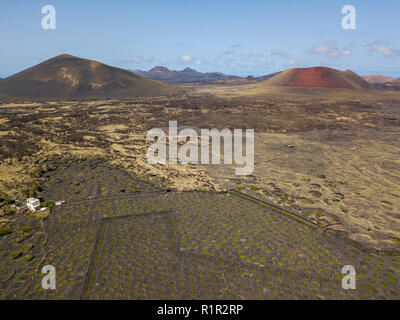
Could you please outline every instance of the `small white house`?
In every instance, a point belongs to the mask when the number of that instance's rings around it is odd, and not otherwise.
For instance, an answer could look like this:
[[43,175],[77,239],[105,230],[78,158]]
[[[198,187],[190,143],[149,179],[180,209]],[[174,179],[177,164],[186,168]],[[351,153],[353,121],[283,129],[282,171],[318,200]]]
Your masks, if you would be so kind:
[[59,201],[55,202],[55,204],[56,206],[60,206],[66,204],[66,201],[64,200]]
[[30,198],[26,200],[26,204],[27,208],[34,212],[35,212],[38,207],[39,209],[40,204],[40,200],[36,198]]

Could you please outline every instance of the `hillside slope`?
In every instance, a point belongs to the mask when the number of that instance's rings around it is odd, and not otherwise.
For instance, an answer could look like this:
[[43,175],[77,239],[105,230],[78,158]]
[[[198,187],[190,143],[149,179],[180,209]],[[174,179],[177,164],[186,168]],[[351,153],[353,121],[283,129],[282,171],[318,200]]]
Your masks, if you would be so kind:
[[325,67],[313,67],[311,68],[292,68],[276,75],[264,82],[264,84],[274,86],[304,87],[340,88],[355,89],[368,89],[372,87],[368,82],[350,70],[342,71]]
[[153,96],[170,95],[181,91],[180,88],[164,83],[147,79],[131,72],[126,70],[110,66],[91,60],[84,59],[69,55],[63,54],[50,59],[7,78],[0,81],[0,93],[7,93],[15,96],[48,97],[60,98],[73,97],[119,98],[130,97]]

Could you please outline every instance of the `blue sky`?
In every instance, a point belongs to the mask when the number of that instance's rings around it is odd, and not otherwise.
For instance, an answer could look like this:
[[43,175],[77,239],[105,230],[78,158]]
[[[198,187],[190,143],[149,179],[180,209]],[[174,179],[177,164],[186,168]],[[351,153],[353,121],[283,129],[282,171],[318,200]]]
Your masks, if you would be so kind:
[[[350,69],[362,75],[379,74],[400,77],[400,0],[394,0],[249,0],[113,0],[80,1],[70,0],[0,0],[0,76],[8,76],[61,53],[67,53],[128,69],[148,69],[156,65],[164,65],[172,69],[191,67],[200,71],[217,71],[244,76],[251,74],[259,76],[289,68],[322,65],[343,70]],[[341,27],[342,7],[349,4],[356,8],[356,30],[345,30]],[[42,7],[49,4],[56,8],[56,30],[41,29]]]

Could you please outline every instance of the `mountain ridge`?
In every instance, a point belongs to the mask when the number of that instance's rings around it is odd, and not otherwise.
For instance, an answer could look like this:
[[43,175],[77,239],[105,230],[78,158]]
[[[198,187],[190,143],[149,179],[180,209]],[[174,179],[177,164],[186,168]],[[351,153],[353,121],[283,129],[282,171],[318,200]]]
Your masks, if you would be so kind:
[[172,85],[148,79],[121,68],[114,67],[92,60],[81,58],[67,54],[61,54],[17,73],[7,78],[0,81],[0,93],[10,94],[14,96],[52,97],[59,98],[77,97],[82,98],[116,98],[169,95],[182,90]]
[[200,82],[204,83],[209,82],[214,82],[224,80],[240,79],[240,77],[228,75],[218,72],[207,72],[205,73],[199,72],[189,67],[179,71],[175,70],[171,70],[166,67],[162,66],[156,66],[148,71],[138,70],[129,70],[135,73],[150,79],[168,82],[177,84],[182,83],[193,83]]

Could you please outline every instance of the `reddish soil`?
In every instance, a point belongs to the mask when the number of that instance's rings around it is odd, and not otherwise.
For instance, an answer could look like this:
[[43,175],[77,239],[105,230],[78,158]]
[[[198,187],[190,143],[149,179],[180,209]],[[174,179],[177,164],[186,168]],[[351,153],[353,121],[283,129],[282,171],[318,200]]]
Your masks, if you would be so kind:
[[314,67],[310,68],[296,68],[290,69],[274,77],[267,81],[268,84],[275,85],[299,87],[312,87],[335,88],[341,88],[354,89],[368,87],[368,83],[363,79],[350,71],[341,71],[324,67]]

